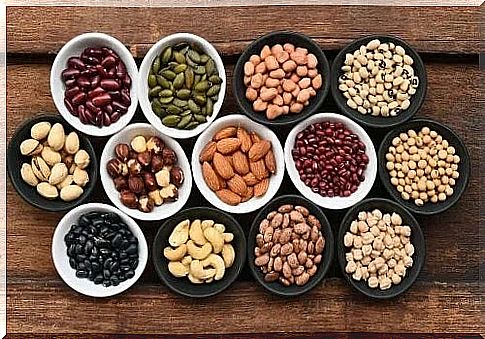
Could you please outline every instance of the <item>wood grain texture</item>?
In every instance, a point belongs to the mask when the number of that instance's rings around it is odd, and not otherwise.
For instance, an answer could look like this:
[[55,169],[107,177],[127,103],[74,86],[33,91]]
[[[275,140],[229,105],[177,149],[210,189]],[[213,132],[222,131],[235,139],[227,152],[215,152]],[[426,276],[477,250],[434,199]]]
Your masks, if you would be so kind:
[[191,32],[202,36],[214,44],[223,55],[231,55],[239,53],[254,39],[262,34],[276,30],[288,29],[304,33],[312,37],[326,50],[340,48],[354,39],[365,35],[382,33],[398,35],[422,52],[460,53],[465,54],[479,52],[479,37],[478,33],[479,15],[479,7],[392,7],[370,6],[276,6],[192,7],[150,8],[56,7],[8,7],[7,12],[7,53],[56,53],[68,40],[81,33],[91,31],[105,32],[114,36],[130,47],[135,56],[142,56],[150,45],[157,41],[162,37],[175,32]]

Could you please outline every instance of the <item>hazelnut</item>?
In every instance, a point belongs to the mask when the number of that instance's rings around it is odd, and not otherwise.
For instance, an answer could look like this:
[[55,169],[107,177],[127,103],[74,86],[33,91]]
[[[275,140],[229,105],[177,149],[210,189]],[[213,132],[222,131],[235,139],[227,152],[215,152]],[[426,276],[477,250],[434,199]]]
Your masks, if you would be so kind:
[[155,205],[158,206],[162,205],[163,203],[163,199],[161,198],[159,190],[153,190],[148,193],[148,196],[153,200]]
[[130,149],[129,145],[125,144],[118,144],[115,148],[115,153],[118,159],[119,159],[123,162],[126,162],[128,159],[130,151]]
[[125,177],[121,176],[118,177],[114,179],[114,183],[116,190],[120,191],[121,192],[123,190],[127,190],[128,188],[128,181]]
[[137,175],[141,173],[142,167],[138,160],[134,159],[130,159],[127,163],[128,171],[130,175]]
[[128,159],[137,159],[137,157],[138,153],[132,150],[130,150],[128,157]]
[[176,166],[175,166],[171,168],[170,173],[170,182],[174,184],[176,187],[180,187],[184,180],[184,175],[183,171],[180,167]]
[[160,191],[160,195],[164,201],[165,201],[169,202],[178,200],[178,190],[176,186],[172,184],[171,184],[166,187],[162,188]]
[[121,201],[126,207],[131,208],[137,208],[138,204],[138,199],[136,195],[132,192],[127,190],[123,190],[122,192],[121,190],[120,199]]
[[144,195],[140,197],[138,203],[138,209],[143,212],[150,212],[153,210],[154,206],[154,200],[149,197],[145,195]]
[[170,183],[170,171],[166,168],[161,169],[163,170],[158,171],[155,175],[156,180],[157,184],[161,187],[167,187]]
[[162,155],[165,167],[166,166],[170,166],[176,163],[177,161],[177,157],[174,151],[171,149],[167,147],[165,147],[162,152]]
[[164,143],[159,137],[153,136],[149,138],[146,144],[146,146],[147,150],[153,152],[153,154],[157,154],[161,153],[164,147]]
[[158,188],[156,180],[154,174],[150,172],[144,172],[143,171],[142,176],[145,186],[149,192],[157,189]]
[[128,186],[130,190],[131,191],[138,194],[144,191],[144,183],[140,176],[130,176],[128,180]]
[[146,147],[146,140],[144,136],[136,136],[136,137],[132,139],[131,144],[132,149],[136,152],[139,153],[145,152],[147,148]]
[[151,163],[151,169],[154,173],[159,171],[163,168],[164,164],[162,155],[157,154],[157,155],[152,156]]
[[152,157],[150,152],[148,151],[144,151],[146,152],[138,153],[137,158],[138,162],[143,166],[147,166],[151,163],[151,159]]
[[107,164],[107,170],[109,175],[113,178],[115,178],[121,175],[122,175],[123,169],[123,163],[117,158],[112,158]]

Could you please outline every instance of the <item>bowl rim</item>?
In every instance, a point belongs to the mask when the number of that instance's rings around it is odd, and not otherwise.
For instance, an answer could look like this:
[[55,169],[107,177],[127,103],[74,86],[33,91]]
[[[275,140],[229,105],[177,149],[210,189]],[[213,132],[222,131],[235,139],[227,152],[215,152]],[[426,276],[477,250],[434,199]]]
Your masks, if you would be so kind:
[[[232,90],[238,109],[251,119],[261,124],[278,127],[293,125],[307,118],[316,112],[321,106],[329,94],[330,89],[331,67],[323,49],[310,37],[302,33],[290,30],[276,30],[260,36],[248,45],[238,59],[234,69],[232,85]],[[269,120],[262,114],[256,113],[252,110],[246,110],[243,103],[248,99],[239,96],[237,88],[242,83],[242,79],[244,63],[248,60],[253,50],[258,44],[267,39],[270,39],[278,35],[292,35],[314,47],[318,52],[317,58],[321,59],[322,63],[324,82],[323,87],[318,90],[324,91],[319,99],[311,101],[306,111],[301,113],[292,115],[290,121],[282,121],[281,119]]]
[[[331,72],[330,85],[332,96],[340,112],[359,123],[367,127],[382,129],[389,129],[400,125],[411,119],[420,109],[424,103],[427,92],[427,75],[424,63],[417,51],[406,41],[396,36],[388,34],[371,34],[355,39],[341,49],[337,55],[333,60],[331,68]],[[385,119],[382,123],[376,122],[368,121],[369,115],[363,115],[356,110],[354,110],[347,106],[346,101],[338,88],[338,75],[340,71],[341,62],[347,53],[354,49],[356,45],[364,44],[372,39],[384,39],[391,42],[398,43],[406,49],[407,54],[412,54],[413,59],[415,64],[414,68],[417,73],[418,67],[424,71],[419,74],[419,81],[423,89],[422,96],[413,95],[413,99],[416,103],[413,110],[406,110],[407,115],[401,114],[396,117],[395,122],[386,122],[387,118],[375,117],[376,118]]]
[[[200,36],[190,33],[180,32],[165,36],[154,44],[153,44],[144,57],[140,66],[138,77],[138,97],[141,109],[147,120],[158,130],[162,133],[175,139],[186,139],[194,137],[198,135],[208,128],[216,119],[221,109],[226,95],[227,79],[225,66],[219,53],[215,47],[207,40]],[[186,130],[167,127],[160,122],[160,118],[152,111],[150,103],[148,99],[148,91],[144,91],[150,67],[152,62],[155,57],[165,46],[170,44],[173,40],[186,40],[190,42],[194,42],[201,45],[206,52],[214,55],[213,59],[216,64],[219,76],[222,80],[218,101],[214,105],[214,111],[206,123],[201,124],[192,130]]]
[[[16,191],[21,197],[25,201],[32,206],[39,209],[51,212],[60,212],[77,207],[85,202],[95,189],[98,177],[98,162],[95,151],[88,137],[66,122],[64,118],[60,115],[45,113],[41,113],[30,117],[22,122],[15,130],[8,143],[7,154],[7,172],[11,182]],[[79,139],[87,146],[83,148],[90,155],[90,182],[88,183],[89,187],[86,189],[83,188],[83,194],[76,200],[69,202],[60,201],[66,206],[60,207],[48,206],[36,203],[29,196],[20,186],[13,173],[14,169],[8,160],[8,155],[17,151],[13,149],[13,145],[12,141],[19,138],[19,134],[27,128],[31,128],[35,123],[43,121],[43,119],[52,119],[62,124],[65,129],[66,126],[78,134]],[[50,200],[46,199],[44,200],[49,204]]]
[[[291,181],[301,195],[310,200],[321,207],[331,210],[340,210],[351,207],[360,201],[366,198],[373,187],[376,179],[378,163],[377,154],[373,143],[370,137],[363,127],[354,121],[342,114],[326,112],[317,113],[304,120],[292,128],[287,137],[284,148],[286,169]],[[366,153],[369,159],[365,172],[365,179],[358,187],[357,191],[353,193],[348,197],[323,197],[318,194],[311,191],[311,189],[302,182],[296,169],[294,161],[291,153],[296,135],[308,126],[314,123],[320,122],[326,120],[341,122],[354,133],[358,132],[359,138],[366,146]],[[359,192],[359,197],[355,194]]]
[[[446,125],[436,120],[428,118],[418,118],[412,119],[390,131],[384,136],[378,150],[378,170],[380,179],[388,193],[394,201],[398,203],[411,212],[420,215],[435,215],[444,212],[454,206],[461,198],[468,186],[471,173],[471,159],[469,151],[462,139],[450,128]],[[449,142],[460,146],[464,151],[464,158],[460,162],[464,168],[460,173],[461,185],[455,185],[455,188],[460,188],[458,192],[454,192],[453,197],[456,193],[456,197],[452,200],[448,200],[431,205],[435,207],[432,211],[424,211],[413,203],[410,203],[404,200],[397,191],[390,183],[388,177],[389,175],[384,163],[386,150],[385,148],[389,146],[393,138],[403,131],[411,128],[409,125],[417,123],[423,125],[431,125],[427,127],[437,126],[439,128],[444,130],[451,135],[453,140],[448,140]]]
[[[226,212],[231,213],[240,214],[253,212],[261,208],[275,196],[282,183],[284,176],[284,169],[285,165],[284,156],[284,152],[281,143],[275,133],[266,126],[258,123],[252,120],[247,116],[239,114],[229,114],[218,119],[198,137],[193,149],[191,163],[192,168],[194,168],[194,181],[202,196],[213,206]],[[281,161],[277,165],[277,172],[270,177],[270,186],[264,196],[250,199],[249,201],[233,206],[225,203],[217,197],[215,193],[208,187],[203,178],[202,174],[201,165],[199,161],[199,152],[204,147],[203,143],[203,139],[212,140],[212,136],[220,129],[224,126],[232,124],[237,125],[242,122],[249,124],[254,132],[263,131],[268,134],[277,163],[278,161],[277,152],[281,157]],[[195,168],[201,168],[196,171]]]
[[[334,238],[332,227],[325,214],[319,206],[310,200],[303,196],[294,194],[286,194],[277,197],[263,207],[258,213],[254,219],[249,230],[247,244],[247,261],[251,272],[256,281],[271,293],[283,297],[293,297],[301,295],[308,292],[317,286],[325,277],[333,263],[335,248],[335,236]],[[322,231],[327,232],[324,234],[325,242],[324,254],[327,249],[326,259],[319,264],[319,270],[316,275],[307,284],[297,287],[297,292],[283,292],[273,287],[274,282],[270,283],[266,282],[262,273],[256,267],[253,260],[255,256],[254,255],[255,240],[261,220],[265,217],[270,209],[277,206],[286,203],[280,202],[289,199],[296,201],[293,205],[300,204],[308,208],[308,205],[317,212],[313,213],[322,224]]]
[[[114,207],[103,203],[86,203],[73,209],[63,216],[55,228],[51,243],[51,255],[53,263],[57,273],[68,287],[79,293],[90,297],[103,298],[110,297],[124,292],[134,285],[138,281],[145,269],[148,259],[149,253],[147,241],[139,225],[131,217]],[[65,231],[62,235],[61,232],[69,229],[69,226],[65,226],[68,219],[83,213],[94,210],[106,211],[118,214],[123,220],[138,239],[139,257],[139,262],[133,278],[121,282],[126,286],[119,285],[117,286],[103,287],[108,293],[96,293],[92,291],[103,291],[97,287],[85,290],[79,287],[79,285],[65,280],[65,276],[62,269],[59,268],[63,265],[61,259],[55,252],[59,247],[65,245],[64,241]],[[74,272],[76,271],[70,267],[67,267]],[[63,226],[66,230],[60,230]],[[140,260],[141,256],[145,260]],[[102,286],[93,284],[95,286]]]
[[[243,268],[246,261],[246,254],[247,240],[244,231],[238,221],[231,214],[219,209],[213,207],[201,206],[195,206],[183,210],[176,216],[183,219],[188,213],[202,211],[216,215],[222,215],[231,220],[231,226],[238,230],[241,236],[242,248],[237,251],[241,265],[233,266],[235,270],[232,277],[225,279],[225,284],[219,289],[209,293],[191,294],[179,289],[167,279],[166,275],[161,271],[160,266],[165,264],[165,259],[162,254],[162,260],[160,260],[160,253],[152,252],[152,261],[158,276],[167,287],[172,291],[183,296],[197,299],[211,297],[216,295],[222,292],[231,286],[239,276]],[[165,228],[172,227],[172,229],[178,224],[172,219],[166,219],[158,229],[152,244],[152,249],[156,247],[158,243],[162,241],[161,234]],[[170,226],[171,222],[174,225]]]
[[[384,198],[369,198],[359,202],[348,210],[342,220],[339,226],[339,230],[336,238],[337,256],[338,265],[344,277],[353,288],[367,297],[381,300],[394,298],[406,292],[414,283],[418,277],[424,265],[426,257],[426,245],[425,238],[420,225],[412,213],[396,202],[392,200]],[[413,255],[413,267],[417,270],[413,277],[406,276],[405,285],[402,285],[404,281],[397,285],[392,285],[390,289],[386,290],[386,294],[380,295],[362,289],[360,285],[361,281],[354,280],[351,275],[345,272],[346,261],[345,256],[346,249],[343,244],[343,238],[345,234],[349,229],[352,216],[364,209],[369,203],[388,204],[397,210],[402,219],[407,219],[412,222],[406,223],[412,228],[412,234],[419,238],[418,242],[422,243],[422,248],[419,249],[423,254],[417,258]],[[401,288],[396,292],[397,286]],[[379,288],[375,291],[381,291]]]
[[[186,204],[192,190],[192,174],[191,165],[184,150],[177,140],[170,137],[157,130],[153,125],[146,123],[134,123],[128,125],[118,133],[114,135],[106,142],[101,155],[99,164],[100,168],[99,170],[103,188],[110,201],[122,212],[137,220],[150,221],[154,221],[169,218],[181,210]],[[158,206],[152,211],[147,213],[141,212],[137,209],[130,209],[122,204],[118,196],[119,192],[115,190],[113,193],[117,193],[117,195],[110,194],[111,190],[109,187],[108,180],[114,180],[107,174],[106,167],[107,162],[115,156],[107,154],[114,151],[115,143],[115,139],[122,138],[128,133],[132,131],[142,130],[140,129],[153,131],[152,135],[160,137],[166,143],[167,139],[176,147],[171,147],[176,153],[178,161],[178,166],[182,168],[184,172],[184,180],[182,185],[185,186],[188,193],[183,197],[179,196],[180,206],[175,209],[173,203],[165,204]],[[156,208],[165,208],[157,211]]]
[[[51,66],[49,82],[52,99],[56,107],[57,111],[61,114],[68,124],[78,131],[94,137],[104,137],[112,135],[118,132],[128,125],[132,119],[138,107],[138,96],[137,81],[139,72],[136,63],[132,54],[121,41],[114,37],[105,33],[97,32],[86,32],[78,35],[66,42],[58,52]],[[120,58],[124,63],[129,74],[132,80],[130,90],[130,95],[131,103],[126,113],[116,122],[108,126],[99,127],[91,125],[86,125],[81,122],[78,117],[73,117],[64,105],[63,98],[53,92],[61,90],[56,87],[60,84],[63,94],[65,86],[62,80],[54,74],[68,66],[61,64],[61,59],[66,59],[70,57],[72,48],[79,44],[93,39],[105,41],[110,44],[116,46],[117,52]]]

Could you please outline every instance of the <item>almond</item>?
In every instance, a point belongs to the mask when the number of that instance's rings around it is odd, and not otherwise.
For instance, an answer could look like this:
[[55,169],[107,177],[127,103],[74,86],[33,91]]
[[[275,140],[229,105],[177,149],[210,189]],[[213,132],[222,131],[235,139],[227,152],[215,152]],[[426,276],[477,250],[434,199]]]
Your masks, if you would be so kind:
[[271,148],[271,144],[272,143],[267,140],[261,140],[261,141],[254,143],[249,151],[248,156],[249,156],[249,160],[253,162],[257,161],[264,157]]
[[218,141],[227,138],[235,137],[237,133],[237,131],[236,127],[232,126],[228,126],[220,130],[213,136],[213,140],[216,141]]
[[222,139],[217,142],[217,151],[225,155],[230,154],[238,150],[241,145],[241,143],[240,139],[236,138],[224,138],[226,139]]
[[269,187],[269,178],[266,178],[262,180],[254,186],[254,195],[255,197],[259,197],[265,194],[267,191]]
[[240,151],[236,151],[232,156],[234,170],[239,174],[241,175],[245,175],[250,171],[249,166],[248,160],[246,155]]
[[250,172],[245,175],[244,176],[243,178],[247,186],[253,186],[259,182],[259,181],[252,172]]
[[247,189],[246,194],[242,197],[241,202],[245,202],[249,200],[253,197],[254,189],[251,185],[250,187],[247,187]]
[[257,133],[253,132],[250,134],[252,143],[256,143],[262,140],[260,136]]
[[231,205],[238,205],[241,201],[241,197],[230,190],[228,189],[223,189],[216,191],[216,194],[219,198],[221,200],[225,203]]
[[232,168],[234,168],[233,159],[234,158],[230,155],[226,155],[224,156],[227,161],[228,161]]
[[240,175],[236,174],[231,178],[231,179],[227,181],[228,188],[235,193],[241,196],[245,196],[247,192],[247,186],[244,180]]
[[218,176],[217,175],[210,164],[208,162],[204,162],[202,166],[202,172],[204,180],[211,190],[216,191],[220,189],[221,187]]
[[275,174],[276,172],[276,162],[273,151],[271,150],[269,150],[266,154],[264,160],[266,167],[270,173]]
[[217,148],[217,143],[213,141],[210,141],[203,149],[200,154],[199,157],[199,161],[202,163],[206,161],[212,161],[214,153],[216,152]]
[[224,179],[230,179],[234,174],[233,168],[232,167],[229,161],[221,154],[217,152],[216,152],[213,157],[213,165],[216,172]]
[[222,189],[223,188],[227,188],[227,184],[226,180],[225,180],[220,176],[216,173],[218,179],[220,184],[220,188]]
[[269,174],[265,166],[264,160],[262,159],[259,160],[255,162],[250,162],[250,169],[251,171],[258,180],[261,180],[267,177],[268,177]]
[[245,153],[247,153],[251,147],[252,145],[251,137],[250,135],[244,128],[240,127],[237,130],[237,136],[241,142],[241,151]]

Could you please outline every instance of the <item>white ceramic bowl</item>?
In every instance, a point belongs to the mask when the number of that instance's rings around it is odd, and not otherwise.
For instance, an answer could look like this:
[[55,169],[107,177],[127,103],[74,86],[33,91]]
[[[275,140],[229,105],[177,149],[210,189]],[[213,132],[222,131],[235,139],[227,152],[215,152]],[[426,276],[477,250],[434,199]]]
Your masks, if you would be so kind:
[[[156,128],[163,133],[174,138],[183,139],[193,137],[199,134],[207,128],[216,118],[222,106],[224,100],[226,89],[226,75],[224,65],[220,56],[215,48],[206,40],[196,35],[188,33],[176,33],[163,38],[150,48],[143,60],[140,68],[138,86],[139,93],[138,95],[141,108],[148,121]],[[162,124],[161,120],[152,110],[148,95],[149,88],[148,85],[148,78],[150,69],[155,58],[168,46],[172,46],[182,42],[186,42],[194,44],[198,46],[208,55],[214,60],[222,82],[218,100],[214,105],[213,114],[208,119],[206,123],[201,124],[192,130],[184,130],[168,127]]]
[[[330,209],[342,209],[350,207],[365,198],[373,186],[376,177],[377,169],[377,158],[375,149],[371,139],[362,127],[350,119],[342,115],[334,113],[318,113],[301,122],[292,129],[287,138],[284,149],[286,166],[289,175],[293,183],[302,195],[322,207]],[[293,148],[297,134],[308,126],[312,124],[325,121],[336,122],[341,122],[349,129],[359,137],[366,147],[366,153],[369,158],[369,162],[364,173],[365,179],[358,187],[357,191],[353,193],[348,197],[324,197],[312,191],[310,187],[306,186],[301,180],[293,159],[291,152]]]
[[[269,202],[277,192],[281,185],[283,179],[285,166],[283,149],[276,135],[268,128],[251,120],[245,116],[237,114],[233,114],[218,119],[201,134],[197,140],[192,153],[192,166],[194,174],[194,179],[197,186],[202,194],[213,206],[230,213],[248,213],[257,210]],[[228,126],[242,126],[250,132],[254,131],[263,138],[271,141],[277,167],[276,173],[271,176],[268,190],[262,197],[252,198],[248,201],[235,206],[229,205],[220,200],[215,193],[209,188],[204,179],[202,173],[202,166],[199,161],[199,156],[202,150],[205,146],[212,138],[217,131]]]
[[[135,113],[138,102],[138,68],[132,55],[128,49],[117,39],[106,34],[93,32],[79,35],[68,42],[63,46],[57,55],[52,66],[50,76],[50,87],[53,100],[57,109],[67,122],[79,131],[92,136],[106,136],[114,134],[124,128],[130,121]],[[119,120],[109,126],[98,127],[90,124],[84,124],[76,117],[69,112],[64,103],[64,99],[65,85],[61,77],[62,71],[67,68],[67,60],[71,57],[75,56],[79,57],[86,47],[108,47],[115,51],[124,63],[132,81],[130,92],[131,104],[125,114],[121,116]]]
[[[192,176],[189,162],[185,153],[179,143],[173,139],[161,133],[152,126],[145,123],[136,123],[128,126],[120,132],[110,138],[106,144],[103,150],[100,161],[100,173],[102,184],[108,197],[116,207],[133,218],[141,220],[160,220],[168,218],[178,212],[186,203],[189,197],[192,186]],[[157,136],[161,138],[164,143],[176,153],[178,161],[177,164],[184,172],[184,181],[178,191],[178,200],[173,202],[165,203],[160,206],[155,206],[152,212],[143,212],[137,209],[131,209],[122,204],[119,198],[120,194],[116,189],[113,180],[109,175],[107,171],[106,166],[109,160],[115,157],[115,148],[117,144],[122,143],[130,144],[132,139],[140,135],[144,135],[147,139],[151,136]]]
[[[55,230],[52,241],[52,256],[55,267],[58,273],[67,285],[76,291],[87,296],[98,297],[109,297],[120,293],[131,287],[141,276],[145,268],[148,257],[148,246],[144,235],[140,228],[134,220],[114,207],[109,205],[98,203],[90,203],[76,207],[66,214],[60,221]],[[139,259],[139,263],[135,270],[135,275],[130,279],[123,281],[119,285],[106,287],[98,285],[87,279],[76,278],[75,271],[69,264],[69,258],[67,254],[67,247],[64,241],[64,237],[69,231],[72,225],[77,223],[80,216],[91,211],[106,212],[112,212],[118,214],[134,235],[138,239]]]

